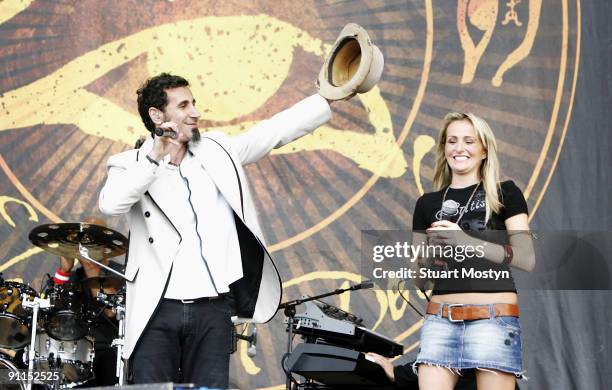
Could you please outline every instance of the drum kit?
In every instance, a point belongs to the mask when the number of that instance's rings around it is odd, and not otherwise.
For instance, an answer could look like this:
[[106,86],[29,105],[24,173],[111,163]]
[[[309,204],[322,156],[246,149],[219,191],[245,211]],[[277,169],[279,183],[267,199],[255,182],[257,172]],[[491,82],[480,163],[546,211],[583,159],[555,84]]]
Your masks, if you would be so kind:
[[[121,273],[99,261],[126,253],[128,241],[122,234],[103,226],[84,223],[59,223],[38,226],[30,232],[29,239],[35,245],[54,255],[88,260],[114,275],[87,278],[79,282],[59,284],[50,281],[40,294],[28,285],[12,281],[6,281],[0,276],[0,368],[17,373],[20,368],[27,366],[28,372],[39,371],[58,371],[62,375],[58,385],[34,384],[39,388],[72,388],[94,379],[93,360],[95,355],[93,334],[101,316],[112,311],[118,323],[117,337],[112,341],[112,346],[117,348],[116,375],[119,379],[119,385],[123,384],[124,369],[121,357],[124,334],[125,300],[125,279]],[[32,381],[14,385],[23,390],[32,388]]]

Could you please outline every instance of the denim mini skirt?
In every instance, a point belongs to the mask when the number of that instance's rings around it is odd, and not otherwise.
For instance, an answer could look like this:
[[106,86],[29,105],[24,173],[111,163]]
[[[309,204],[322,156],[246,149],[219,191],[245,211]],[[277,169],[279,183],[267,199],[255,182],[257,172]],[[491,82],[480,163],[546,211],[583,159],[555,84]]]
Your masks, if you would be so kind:
[[515,374],[518,378],[522,378],[521,333],[518,317],[503,316],[493,317],[493,305],[489,305],[490,318],[468,321],[451,321],[441,315],[443,305],[439,305],[438,314],[427,314],[421,331],[419,352],[413,367],[417,371],[419,364],[425,364],[445,367],[458,374],[465,369],[474,369],[495,370]]

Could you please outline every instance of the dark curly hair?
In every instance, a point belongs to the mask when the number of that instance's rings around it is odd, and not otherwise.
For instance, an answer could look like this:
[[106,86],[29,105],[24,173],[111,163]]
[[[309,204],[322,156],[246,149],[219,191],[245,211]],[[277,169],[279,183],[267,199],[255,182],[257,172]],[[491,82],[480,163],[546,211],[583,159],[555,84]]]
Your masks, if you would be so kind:
[[150,131],[152,138],[155,126],[149,115],[149,108],[153,107],[163,111],[168,103],[166,90],[181,87],[185,87],[189,86],[189,82],[185,78],[167,73],[162,73],[145,81],[137,91],[137,96],[138,110],[145,127]]

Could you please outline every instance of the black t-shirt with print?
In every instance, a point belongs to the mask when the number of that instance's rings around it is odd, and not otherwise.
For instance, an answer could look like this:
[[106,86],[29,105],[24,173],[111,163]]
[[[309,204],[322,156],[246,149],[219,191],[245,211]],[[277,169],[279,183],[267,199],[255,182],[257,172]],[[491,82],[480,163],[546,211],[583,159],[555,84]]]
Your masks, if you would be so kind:
[[[508,243],[507,234],[502,234],[501,241],[499,233],[494,231],[506,230],[505,220],[513,216],[523,213],[528,213],[527,205],[521,190],[511,181],[501,182],[500,200],[503,206],[499,214],[493,213],[485,226],[485,191],[481,184],[477,184],[464,188],[449,188],[447,193],[446,200],[452,199],[460,205],[457,215],[449,219],[454,223],[465,206],[476,186],[479,186],[459,222],[461,229],[476,237],[501,244]],[[448,261],[448,270],[459,269],[460,278],[441,278],[435,280],[433,295],[467,292],[516,292],[514,281],[510,272],[510,277],[497,280],[490,278],[470,278],[461,273],[461,269],[468,267],[478,271],[509,271],[509,266],[498,264],[484,259],[472,258],[462,262]],[[425,194],[417,200],[413,216],[413,232],[424,232],[434,222],[440,220],[441,207],[445,189],[439,191]]]

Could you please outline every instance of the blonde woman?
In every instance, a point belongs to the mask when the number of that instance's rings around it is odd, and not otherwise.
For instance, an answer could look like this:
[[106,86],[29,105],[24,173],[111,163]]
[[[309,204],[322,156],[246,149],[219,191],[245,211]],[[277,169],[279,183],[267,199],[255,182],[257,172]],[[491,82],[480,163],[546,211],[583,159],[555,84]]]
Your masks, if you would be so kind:
[[[527,205],[520,189],[511,181],[500,183],[496,141],[488,124],[481,118],[471,113],[454,113],[447,114],[439,136],[434,181],[435,192],[425,194],[417,200],[413,216],[413,244],[425,243],[432,245],[450,246],[456,250],[461,245],[480,246],[475,257],[467,259],[445,256],[443,260],[422,259],[421,266],[432,271],[434,287],[421,332],[419,353],[413,367],[418,372],[419,389],[453,389],[463,370],[475,370],[477,389],[515,389],[516,379],[522,376],[521,338],[517,293],[509,266],[530,271],[536,266],[533,247],[529,233]],[[389,361],[378,355],[371,355],[385,370],[390,379],[400,381],[398,370]],[[475,271],[463,273],[463,269]]]

